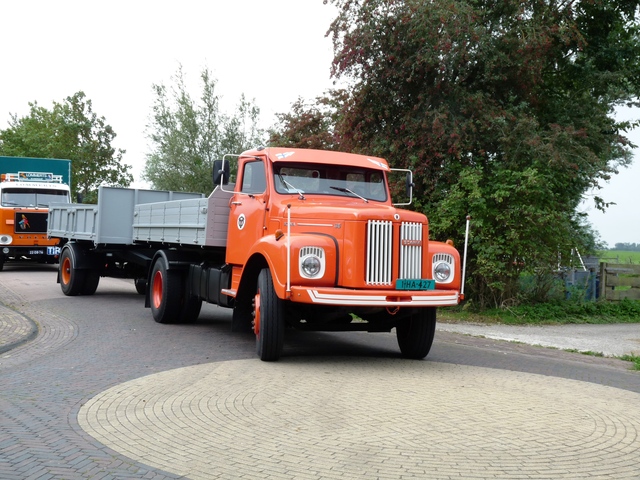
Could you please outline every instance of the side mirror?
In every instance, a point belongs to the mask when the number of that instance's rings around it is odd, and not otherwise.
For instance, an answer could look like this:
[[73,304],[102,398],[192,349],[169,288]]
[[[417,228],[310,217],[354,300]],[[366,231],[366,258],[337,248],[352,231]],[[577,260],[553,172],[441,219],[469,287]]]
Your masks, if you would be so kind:
[[228,184],[230,175],[230,171],[229,162],[221,160],[214,160],[212,175],[213,179],[213,186],[224,185]]
[[412,180],[412,174],[411,172],[407,172],[405,183],[406,195],[410,198],[412,198],[412,191],[415,185]]

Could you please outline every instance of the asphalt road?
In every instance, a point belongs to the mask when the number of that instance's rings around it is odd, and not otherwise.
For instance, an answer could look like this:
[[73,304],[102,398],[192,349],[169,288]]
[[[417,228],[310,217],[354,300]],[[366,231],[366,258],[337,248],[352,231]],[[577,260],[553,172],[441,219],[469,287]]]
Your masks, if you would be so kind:
[[394,334],[288,332],[282,361],[268,364],[256,359],[254,337],[230,332],[230,312],[206,304],[200,319],[193,325],[156,325],[130,281],[103,279],[94,297],[64,297],[55,281],[55,268],[31,266],[17,269],[8,264],[0,275],[0,325],[18,325],[14,330],[0,330],[23,339],[0,351],[0,479],[154,478],[516,478],[637,478],[640,470],[640,373],[630,371],[628,362],[438,330],[433,349],[426,361],[401,360]]

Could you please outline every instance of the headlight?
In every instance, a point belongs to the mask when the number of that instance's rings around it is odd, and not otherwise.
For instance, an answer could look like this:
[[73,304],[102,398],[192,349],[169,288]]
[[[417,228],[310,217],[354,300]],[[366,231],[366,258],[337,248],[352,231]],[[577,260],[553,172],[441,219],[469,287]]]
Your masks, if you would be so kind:
[[433,258],[432,269],[433,277],[437,283],[448,283],[453,281],[454,273],[454,260],[452,256],[448,254],[435,254]]
[[12,237],[9,235],[0,235],[0,245],[8,245],[12,243]]
[[299,272],[302,277],[311,279],[314,278],[320,278],[324,275],[325,267],[325,258],[324,249],[317,247],[305,247],[300,250],[299,259]]

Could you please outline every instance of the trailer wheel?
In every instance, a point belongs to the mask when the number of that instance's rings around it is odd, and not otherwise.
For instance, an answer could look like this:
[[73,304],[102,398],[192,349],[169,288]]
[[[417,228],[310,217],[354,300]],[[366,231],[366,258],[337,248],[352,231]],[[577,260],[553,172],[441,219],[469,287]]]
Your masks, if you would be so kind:
[[418,309],[412,314],[399,320],[396,329],[397,340],[403,357],[411,359],[421,359],[427,356],[433,343],[436,323],[436,308],[432,307]]
[[85,273],[85,281],[82,288],[81,295],[93,295],[96,291],[99,284],[100,278],[99,272],[88,270]]
[[141,295],[145,295],[146,293],[147,283],[147,279],[145,278],[136,278],[134,281],[135,288],[137,293]]
[[150,297],[150,304],[153,317],[156,322],[164,324],[176,322],[179,318],[181,306],[181,280],[179,272],[172,271],[167,269],[166,262],[163,257],[159,257],[155,263],[151,274]]
[[72,245],[66,245],[61,253],[59,265],[59,273],[61,289],[64,294],[68,296],[75,296],[83,293],[86,271],[78,269],[76,257],[79,252],[79,248]]
[[277,297],[273,286],[273,282],[269,268],[263,268],[258,277],[257,288],[257,292],[254,298],[254,331],[256,335],[256,348],[259,358],[264,361],[274,361],[279,359],[283,350],[285,322],[284,321],[284,308],[283,301]]

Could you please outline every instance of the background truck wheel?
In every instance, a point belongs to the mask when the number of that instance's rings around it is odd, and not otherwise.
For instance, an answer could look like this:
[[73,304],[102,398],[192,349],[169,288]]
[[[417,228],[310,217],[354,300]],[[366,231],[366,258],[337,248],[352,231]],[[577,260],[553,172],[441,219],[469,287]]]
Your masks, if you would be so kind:
[[168,270],[164,257],[159,257],[155,263],[151,274],[150,297],[150,301],[152,314],[155,321],[162,324],[178,322],[181,308],[181,302],[180,304],[182,289],[180,272]]
[[256,348],[259,358],[264,361],[274,361],[279,359],[283,350],[285,322],[284,321],[284,308],[283,301],[278,298],[274,290],[272,279],[269,268],[262,269],[258,277],[257,292],[254,298],[254,330],[256,334]]
[[397,340],[403,357],[411,359],[421,359],[427,356],[433,343],[436,323],[436,309],[435,307],[417,309],[413,314],[399,320],[396,329]]
[[77,261],[76,259],[80,252],[79,248],[74,245],[66,245],[63,249],[60,257],[59,268],[60,283],[62,292],[68,296],[73,296],[80,295],[83,291],[85,281],[86,271],[77,269]]

